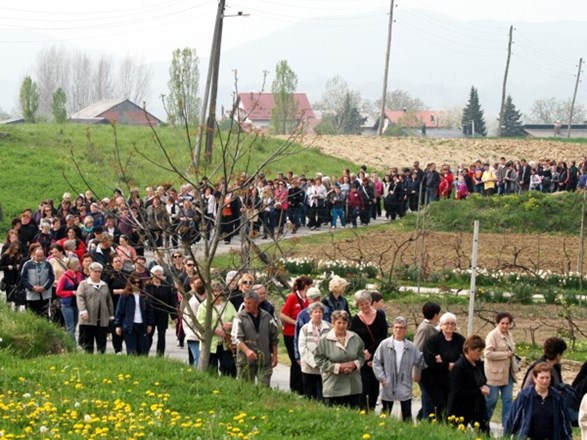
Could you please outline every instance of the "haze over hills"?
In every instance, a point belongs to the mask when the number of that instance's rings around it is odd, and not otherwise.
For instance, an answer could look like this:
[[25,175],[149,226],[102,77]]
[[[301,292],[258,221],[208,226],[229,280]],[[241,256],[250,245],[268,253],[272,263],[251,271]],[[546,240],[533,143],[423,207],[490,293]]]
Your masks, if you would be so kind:
[[[482,107],[489,123],[496,118],[499,107],[507,50],[507,35],[510,24],[515,26],[513,52],[508,83],[508,91],[520,111],[527,112],[536,99],[552,96],[568,100],[572,95],[582,42],[587,41],[587,26],[582,22],[510,23],[505,21],[460,21],[438,13],[398,7],[394,26],[389,81],[389,89],[403,89],[420,98],[433,110],[465,105],[471,85],[478,87]],[[270,90],[275,64],[285,58],[298,76],[298,91],[308,93],[311,102],[319,101],[326,81],[339,74],[366,99],[375,100],[381,96],[383,69],[388,17],[383,15],[363,25],[360,20],[346,21],[342,18],[338,21],[306,20],[273,33],[264,38],[246,43],[222,53],[218,103],[227,107],[231,104],[234,87],[234,69],[238,70],[238,91],[259,91],[262,85],[264,69],[270,71],[264,90]],[[5,110],[14,110],[22,77],[31,71],[38,51],[49,38],[28,34],[26,39],[40,42],[28,45],[8,44],[5,31],[0,31],[0,49],[3,59],[10,60],[0,72],[0,106]],[[167,94],[169,60],[150,60],[154,70],[149,108],[159,115],[164,116],[158,95]],[[205,81],[209,47],[199,47],[196,40],[193,45],[201,56],[201,86]],[[587,89],[581,84],[576,102],[587,103]]]

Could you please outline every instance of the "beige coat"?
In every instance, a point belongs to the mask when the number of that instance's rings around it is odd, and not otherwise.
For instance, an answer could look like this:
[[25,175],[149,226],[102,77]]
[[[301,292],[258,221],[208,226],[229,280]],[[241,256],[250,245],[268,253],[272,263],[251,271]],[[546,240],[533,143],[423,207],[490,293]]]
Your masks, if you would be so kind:
[[487,381],[487,385],[496,386],[508,385],[510,375],[512,375],[515,382],[515,375],[518,369],[518,365],[514,358],[508,358],[508,351],[515,352],[515,344],[512,336],[510,332],[505,335],[500,332],[498,327],[489,333],[486,338],[486,346],[484,351],[485,361],[484,368]]
[[[76,295],[77,306],[79,310],[80,316],[84,312],[88,312],[88,321],[79,320],[79,325],[90,325],[104,327],[108,327],[110,321],[114,319],[113,301],[107,284],[102,281],[98,284],[93,284],[88,278],[80,283],[77,290]],[[98,314],[100,318],[98,323]]]

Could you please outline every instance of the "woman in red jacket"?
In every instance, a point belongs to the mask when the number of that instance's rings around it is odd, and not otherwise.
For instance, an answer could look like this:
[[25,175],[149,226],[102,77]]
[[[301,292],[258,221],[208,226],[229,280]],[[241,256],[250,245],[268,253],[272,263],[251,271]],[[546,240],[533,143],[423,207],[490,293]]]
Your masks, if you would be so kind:
[[78,259],[74,257],[70,257],[66,263],[67,269],[59,279],[56,288],[56,294],[60,301],[61,310],[65,323],[67,333],[75,340],[75,331],[78,321],[79,312],[77,306],[75,295],[77,289],[83,278],[82,274],[80,270],[81,267]]
[[313,281],[310,277],[304,276],[300,276],[294,281],[293,292],[288,296],[284,305],[281,311],[280,318],[283,324],[283,328],[284,342],[291,362],[290,375],[290,390],[302,395],[303,393],[303,386],[301,368],[295,358],[294,342],[296,318],[299,313],[309,305],[306,295],[307,290],[312,286]]

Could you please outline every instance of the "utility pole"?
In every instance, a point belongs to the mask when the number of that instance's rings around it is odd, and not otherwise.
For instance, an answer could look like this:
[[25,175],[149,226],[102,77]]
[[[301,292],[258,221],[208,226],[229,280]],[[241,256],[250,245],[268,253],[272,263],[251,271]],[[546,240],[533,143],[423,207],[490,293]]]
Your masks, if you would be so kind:
[[220,0],[223,10],[221,19],[219,20],[215,46],[213,76],[211,81],[210,98],[210,102],[206,133],[206,138],[205,159],[208,164],[212,162],[212,154],[216,120],[216,113],[217,95],[221,47],[225,0]]
[[392,36],[393,17],[394,5],[395,0],[391,0],[390,7],[388,28],[387,43],[384,72],[383,85],[383,90],[380,117],[379,125],[378,130],[378,134],[380,137],[383,133],[383,128],[385,116],[386,97],[387,91],[387,87],[390,55]]
[[582,67],[582,59],[581,57],[579,61],[577,77],[574,90],[569,116],[568,128],[567,129],[567,138],[570,138],[572,121],[574,109],[577,93],[580,80],[580,76]]
[[[212,83],[214,77],[216,80],[216,87],[212,88],[217,91],[217,86],[218,74],[213,71],[219,67],[220,44],[222,29],[222,25],[225,6],[225,0],[219,0],[210,56],[206,84],[204,93],[200,118],[200,126],[194,151],[194,156],[192,160],[192,164],[195,168],[200,165],[200,158],[204,127],[210,128],[208,124],[204,125]],[[218,53],[218,61],[214,58]],[[213,100],[215,105],[216,99],[215,95]]]
[[508,52],[506,66],[503,83],[502,92],[502,96],[500,109],[499,120],[499,133],[501,137],[504,121],[504,110],[506,97],[507,81],[509,70],[511,55],[513,32],[513,26],[510,26],[509,35],[508,48]]

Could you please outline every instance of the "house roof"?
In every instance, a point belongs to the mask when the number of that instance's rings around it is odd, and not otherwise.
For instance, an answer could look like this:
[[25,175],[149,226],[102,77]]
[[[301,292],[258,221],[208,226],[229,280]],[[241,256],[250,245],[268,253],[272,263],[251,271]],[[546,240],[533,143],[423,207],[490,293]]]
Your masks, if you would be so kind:
[[403,126],[412,127],[421,127],[423,123],[428,128],[442,127],[445,121],[444,122],[445,111],[422,111],[408,112],[401,110],[385,110],[385,116],[390,122],[396,124],[401,120]]
[[100,117],[103,113],[107,111],[113,107],[118,105],[126,101],[128,99],[109,99],[107,100],[103,100],[96,102],[74,114],[70,117],[73,119],[84,119],[95,118]]
[[[249,92],[247,93],[240,93],[239,96],[241,103],[241,107],[244,111],[250,121],[267,121],[271,120],[271,114],[275,104],[274,98],[272,93],[261,93]],[[294,99],[297,104],[297,111],[296,118],[309,120],[316,119],[308,99],[306,93],[293,93]]]

